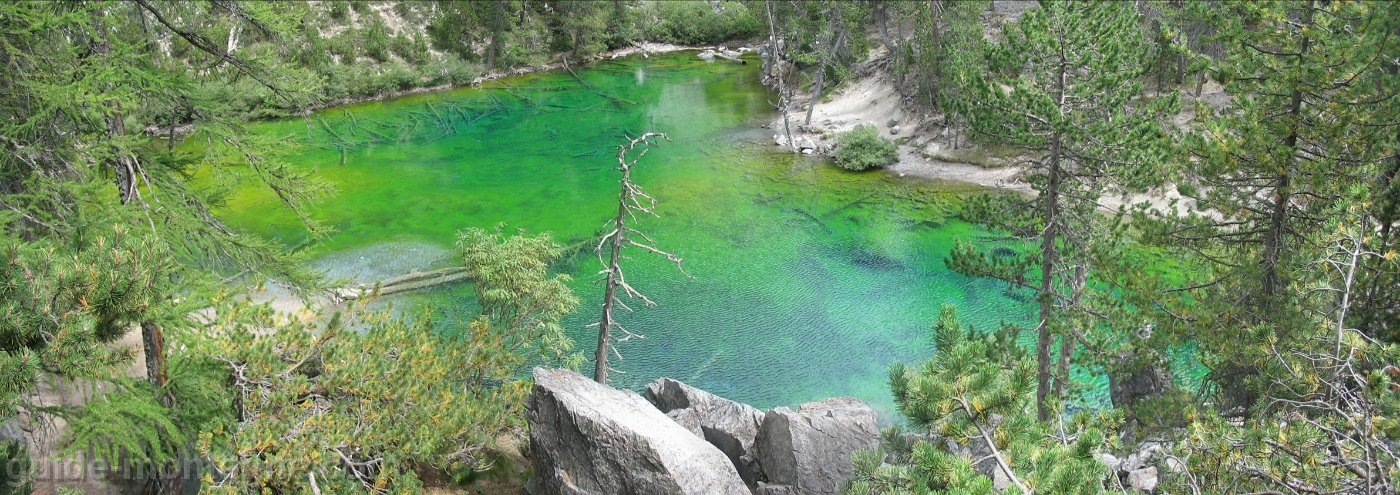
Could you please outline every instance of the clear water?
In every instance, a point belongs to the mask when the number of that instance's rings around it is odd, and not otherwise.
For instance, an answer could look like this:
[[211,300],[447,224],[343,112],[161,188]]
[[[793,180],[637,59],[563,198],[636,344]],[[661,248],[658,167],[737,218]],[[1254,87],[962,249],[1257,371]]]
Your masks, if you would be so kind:
[[[316,168],[341,191],[317,209],[315,216],[340,231],[320,247],[318,265],[337,275],[373,280],[452,263],[451,249],[458,229],[497,225],[548,232],[566,245],[593,235],[616,210],[618,187],[614,149],[628,133],[666,131],[672,140],[653,149],[635,170],[635,180],[659,200],[659,218],[641,218],[638,227],[685,259],[689,279],[661,259],[635,251],[626,266],[631,282],[659,305],[618,316],[624,326],[648,338],[623,344],[613,385],[636,389],[664,375],[761,408],[848,395],[872,403],[885,422],[895,419],[885,373],[891,362],[925,360],[933,351],[929,329],[943,303],[957,304],[965,321],[990,328],[1002,320],[1024,323],[1032,316],[1029,304],[1006,297],[1003,285],[952,274],[942,262],[956,238],[980,235],[977,229],[948,216],[966,187],[894,177],[882,171],[847,173],[820,159],[784,153],[772,144],[772,132],[758,127],[775,116],[754,64],[708,63],[680,54],[602,62],[581,70],[514,77],[479,88],[436,92],[327,110],[305,119],[257,124],[255,132],[290,136],[307,144],[296,165]],[[294,216],[265,191],[242,191],[220,215],[233,225],[294,245],[306,236]],[[575,277],[573,287],[584,303],[567,322],[580,350],[591,354],[597,335],[585,326],[599,317],[602,287],[597,281],[598,261],[590,247],[556,268]],[[397,307],[428,302],[462,313],[473,309],[470,288],[465,283],[396,299]]]

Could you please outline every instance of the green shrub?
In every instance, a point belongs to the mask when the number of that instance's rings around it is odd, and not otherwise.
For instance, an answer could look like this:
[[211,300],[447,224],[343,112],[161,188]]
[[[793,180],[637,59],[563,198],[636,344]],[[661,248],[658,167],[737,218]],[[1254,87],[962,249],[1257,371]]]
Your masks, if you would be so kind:
[[421,65],[428,60],[429,53],[427,44],[424,37],[417,37],[407,32],[403,32],[399,36],[395,36],[390,39],[390,51],[410,64]]
[[340,22],[344,21],[348,18],[349,10],[349,4],[342,2],[328,2],[329,6],[328,14],[330,18]]
[[763,26],[743,3],[726,1],[719,4],[718,9],[713,8],[711,2],[699,1],[682,1],[680,2],[655,2],[655,16],[659,21],[648,26],[645,33],[649,39],[671,43],[691,45],[713,44],[733,39],[751,38],[762,32]]
[[481,74],[480,65],[465,61],[450,52],[444,54],[440,59],[431,61],[422,67],[421,71],[427,80],[426,85],[452,84],[457,85],[465,84]]
[[333,55],[340,56],[339,62],[344,65],[353,65],[359,54],[355,45],[353,30],[348,30],[330,38],[324,40],[326,50]]
[[360,43],[364,54],[378,62],[383,63],[389,59],[389,51],[391,43],[391,34],[388,28],[379,17],[375,16],[373,22],[370,23],[358,33],[361,37]]
[[853,129],[838,135],[835,159],[836,164],[844,169],[859,171],[874,167],[879,167],[895,163],[898,159],[897,146],[891,141],[881,136],[877,128],[870,125],[858,125]]

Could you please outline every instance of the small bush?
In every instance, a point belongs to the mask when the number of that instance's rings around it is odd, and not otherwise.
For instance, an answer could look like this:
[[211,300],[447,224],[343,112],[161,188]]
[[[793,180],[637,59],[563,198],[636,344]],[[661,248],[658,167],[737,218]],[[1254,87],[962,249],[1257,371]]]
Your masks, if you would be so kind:
[[422,67],[421,71],[427,80],[425,85],[453,84],[458,85],[465,84],[474,78],[480,75],[479,65],[463,60],[450,52],[443,55],[440,59],[431,61]]
[[348,19],[349,11],[349,5],[343,2],[329,2],[329,12],[328,10],[329,17],[338,22],[343,22]]
[[380,63],[386,62],[389,58],[389,51],[391,43],[391,34],[387,26],[376,16],[370,24],[359,31],[361,47],[365,55]]
[[422,65],[429,59],[429,53],[427,44],[424,37],[415,37],[411,33],[405,32],[390,39],[390,51],[398,56],[408,63],[416,65]]
[[874,167],[879,167],[895,163],[898,159],[897,146],[891,141],[881,136],[877,128],[870,125],[860,125],[849,131],[838,134],[835,161],[838,166],[850,170],[859,171]]

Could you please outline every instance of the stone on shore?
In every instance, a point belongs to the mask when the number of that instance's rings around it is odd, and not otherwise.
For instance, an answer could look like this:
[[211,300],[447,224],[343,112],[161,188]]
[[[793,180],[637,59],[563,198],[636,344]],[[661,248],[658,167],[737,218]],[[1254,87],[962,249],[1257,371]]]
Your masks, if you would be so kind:
[[764,413],[748,405],[729,400],[669,378],[661,378],[646,386],[644,394],[647,400],[677,423],[716,447],[728,457],[745,483],[754,488],[762,475],[754,449],[754,442],[764,418]]
[[[803,404],[795,411],[785,407],[776,408],[766,413],[755,442],[759,463],[768,479],[768,493],[792,493],[804,495],[837,495],[843,483],[854,475],[851,454],[860,450],[872,450],[880,446],[875,412],[862,402],[849,398],[832,398],[825,401]],[[786,485],[791,488],[781,488],[773,485]]]
[[731,463],[721,451],[668,418],[639,395],[599,384],[573,371],[534,368],[535,386],[525,405],[530,429],[530,451],[535,472],[526,486],[526,492],[532,495],[576,494],[599,495],[705,494],[746,495],[750,492]]

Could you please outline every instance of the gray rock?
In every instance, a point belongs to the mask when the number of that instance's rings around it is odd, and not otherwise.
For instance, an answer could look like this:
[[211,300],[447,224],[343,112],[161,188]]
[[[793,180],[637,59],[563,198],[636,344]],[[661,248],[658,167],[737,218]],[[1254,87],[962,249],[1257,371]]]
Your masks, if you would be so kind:
[[1128,473],[1127,479],[1128,485],[1135,489],[1146,492],[1153,492],[1158,482],[1158,472],[1156,467],[1147,467],[1140,469],[1134,470]]
[[891,127],[889,131],[891,135],[897,135],[900,131],[901,130],[900,126],[896,125]]
[[1110,472],[1117,472],[1122,464],[1122,461],[1115,456],[1107,453],[1098,453],[1098,458],[1109,468]]
[[1119,469],[1126,472],[1137,470],[1146,466],[1151,462],[1154,455],[1163,450],[1163,446],[1156,442],[1144,442],[1125,458]]
[[20,427],[18,420],[11,420],[0,424],[0,440],[13,440],[22,444],[27,442],[23,431]]
[[991,450],[983,439],[974,437],[968,441],[967,445],[963,446],[950,439],[945,440],[948,452],[965,456],[974,462],[973,467],[977,473],[992,480],[994,490],[1001,492],[1011,485],[1010,478],[1001,468],[995,459],[991,458]]
[[668,418],[639,395],[599,384],[573,371],[534,368],[535,385],[525,407],[530,430],[530,449],[535,475],[527,482],[526,493],[534,495],[628,495],[703,494],[745,495],[750,493],[733,466],[720,451]]
[[801,495],[799,491],[796,488],[789,485],[771,484],[759,482],[755,491],[755,495]]
[[865,404],[850,398],[832,398],[825,401],[802,404],[796,411],[781,406],[767,412],[755,441],[759,464],[772,484],[789,485],[802,495],[833,495],[839,492],[840,486],[854,474],[851,458],[852,453],[859,450],[872,450],[880,446],[875,412]]
[[697,57],[703,60],[712,60],[715,58],[716,52],[712,50],[705,50],[696,55]]
[[1112,371],[1108,374],[1110,399],[1115,408],[1131,408],[1141,400],[1160,396],[1172,387],[1174,382],[1169,368],[1140,360],[1134,355],[1115,356]]
[[661,378],[646,386],[644,392],[645,398],[677,423],[716,447],[728,457],[746,484],[751,487],[755,486],[762,474],[754,450],[754,441],[764,417],[762,412],[750,406],[716,396],[710,393],[669,378]]
[[898,125],[898,120],[893,118],[891,118],[887,123],[887,127],[894,127]]

